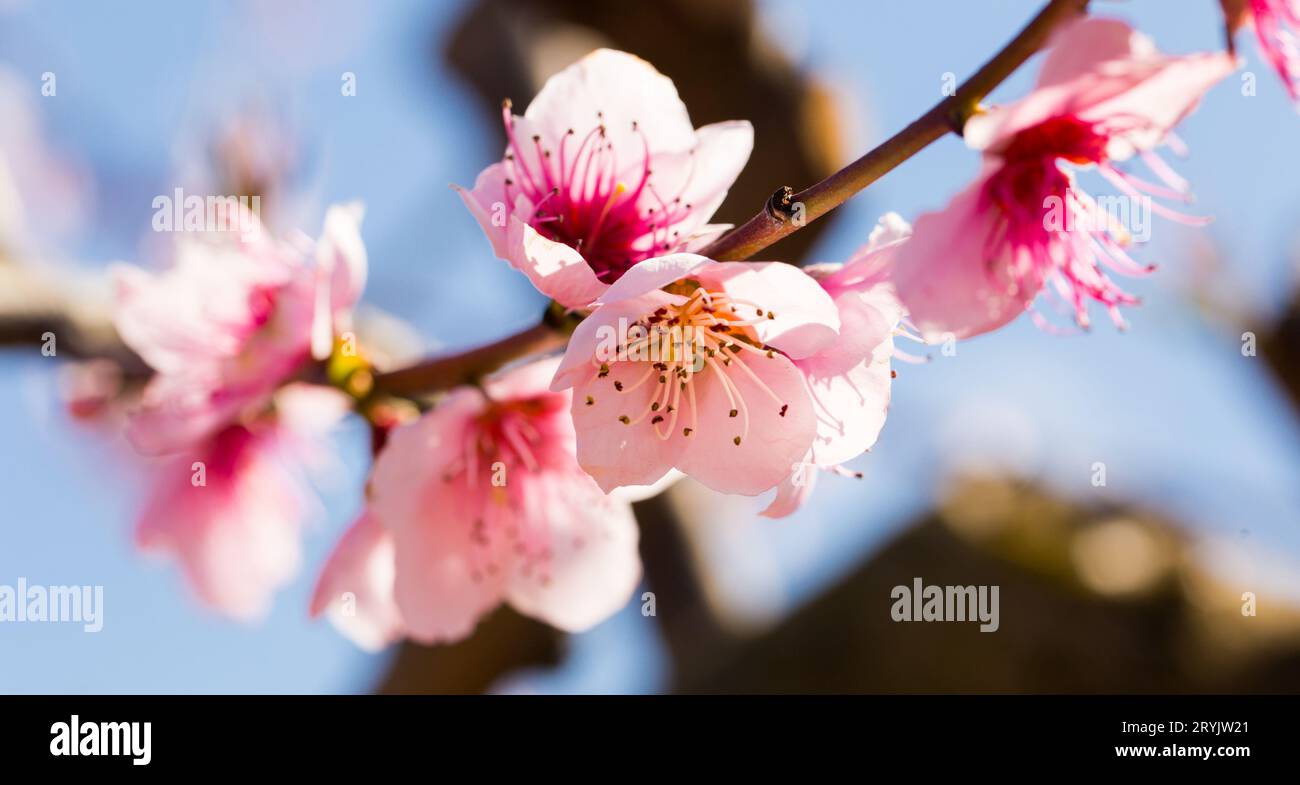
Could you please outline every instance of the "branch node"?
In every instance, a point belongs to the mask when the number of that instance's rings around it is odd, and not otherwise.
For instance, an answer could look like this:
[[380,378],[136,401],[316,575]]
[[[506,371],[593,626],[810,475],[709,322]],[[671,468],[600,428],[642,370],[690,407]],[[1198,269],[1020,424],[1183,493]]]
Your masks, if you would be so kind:
[[781,186],[768,199],[765,208],[768,217],[777,224],[783,224],[792,219],[795,211],[794,190],[789,186]]

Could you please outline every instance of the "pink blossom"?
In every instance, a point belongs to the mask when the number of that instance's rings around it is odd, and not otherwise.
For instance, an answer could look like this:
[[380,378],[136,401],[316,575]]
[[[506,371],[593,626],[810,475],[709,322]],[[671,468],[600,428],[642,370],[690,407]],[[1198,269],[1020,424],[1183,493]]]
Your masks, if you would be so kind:
[[300,533],[312,499],[302,469],[328,448],[321,438],[347,412],[348,398],[328,388],[292,384],[275,395],[275,413],[243,424],[232,424],[162,460],[154,469],[155,482],[136,527],[136,542],[143,550],[166,554],[177,560],[199,599],[216,610],[238,619],[251,620],[265,616],[272,594],[296,574],[300,563]]
[[[1047,285],[1067,303],[1080,327],[1089,325],[1088,301],[1101,302],[1117,324],[1124,325],[1119,306],[1138,303],[1107,276],[1105,268],[1136,276],[1151,271],[1130,258],[1124,247],[1130,241],[1125,227],[1077,185],[1075,168],[1094,169],[1117,188],[1136,209],[1148,204],[1153,212],[1190,223],[1197,222],[1150,201],[1150,195],[1186,200],[1187,186],[1153,151],[1161,144],[1172,142],[1169,130],[1194,109],[1202,95],[1234,69],[1234,60],[1224,53],[1169,56],[1158,53],[1148,39],[1116,20],[1086,19],[1060,32],[1044,63],[1034,92],[1020,101],[976,115],[965,126],[967,144],[984,152],[983,172],[941,212],[928,213],[916,220],[914,237],[900,250],[895,271],[896,286],[911,318],[927,338],[949,335],[959,338],[984,333],[1012,321]],[[1142,158],[1161,183],[1150,183],[1121,171],[1114,164],[1136,155]]]
[[328,356],[335,334],[347,329],[350,310],[360,296],[366,273],[366,254],[359,235],[360,206],[329,208],[322,237],[313,247],[314,265],[300,244],[274,241],[247,213],[240,220],[254,223],[252,232],[215,232],[200,236],[181,235],[175,267],[157,275],[127,265],[117,268],[118,303],[114,321],[124,341],[157,372],[146,387],[127,433],[138,450],[152,454],[170,452],[201,441],[245,414],[264,407],[276,389],[290,379],[308,359]]
[[777,493],[762,515],[779,518],[791,513],[805,502],[812,490],[818,469],[849,475],[840,465],[871,449],[883,427],[890,402],[894,337],[904,316],[891,280],[893,259],[912,229],[897,213],[885,214],[866,242],[846,263],[813,265],[805,269],[833,299],[841,322],[839,339],[815,355],[793,361],[805,379],[816,415],[817,431],[808,452],[778,487]]
[[607,290],[590,316],[575,329],[552,389],[574,389],[572,412],[578,435],[577,460],[604,490],[654,483],[674,467],[719,492],[754,495],[776,486],[808,452],[818,431],[817,412],[798,362],[830,348],[839,339],[840,317],[831,295],[800,269],[782,263],[718,262],[693,254],[683,253],[646,260],[633,267]]
[[[580,631],[599,623],[625,604],[641,577],[636,525],[627,501],[605,495],[581,469],[573,456],[575,433],[568,413],[569,395],[546,389],[557,363],[547,360],[524,365],[476,388],[457,388],[418,421],[396,428],[375,464],[370,483],[370,513],[391,535],[395,557],[393,590],[403,632],[424,642],[454,641],[470,634],[480,617],[505,601],[519,611],[567,631]],[[366,568],[368,585],[380,589],[381,569],[373,566],[382,556],[383,538],[375,531],[354,533],[355,550],[336,557],[337,571],[354,575]],[[362,635],[378,642],[399,631],[379,599]],[[321,581],[330,594],[354,580],[327,574]],[[356,590],[358,598],[381,597],[363,587]]]
[[503,109],[508,145],[504,160],[483,170],[471,191],[457,189],[491,240],[496,255],[527,275],[541,292],[570,308],[586,307],[638,261],[701,246],[727,227],[707,224],[747,160],[752,147],[752,128],[747,121],[722,122],[695,130],[672,82],[643,60],[623,52],[600,49],[549,79],[522,117],[512,115],[508,101]]

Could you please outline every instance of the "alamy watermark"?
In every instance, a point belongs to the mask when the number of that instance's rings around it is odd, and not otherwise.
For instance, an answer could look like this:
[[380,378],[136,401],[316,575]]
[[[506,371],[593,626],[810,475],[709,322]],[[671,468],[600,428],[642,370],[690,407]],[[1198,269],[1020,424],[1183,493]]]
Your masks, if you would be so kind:
[[49,752],[53,757],[70,756],[123,756],[132,758],[132,765],[148,765],[151,761],[151,722],[82,722],[79,715],[73,714],[68,722],[57,722],[51,725]]
[[1069,198],[1049,194],[1043,201],[1043,226],[1047,231],[1123,234],[1130,242],[1143,243],[1151,239],[1153,200],[1148,196],[1133,197],[1126,195],[1104,194],[1090,198],[1092,203],[1086,209],[1070,203]]
[[0,623],[13,622],[64,622],[81,623],[85,632],[95,633],[102,630],[104,618],[103,586],[29,585],[24,577],[19,577],[15,586],[0,584]]
[[999,602],[999,586],[925,585],[918,576],[911,585],[898,585],[893,588],[890,595],[894,602],[891,608],[891,617],[895,622],[912,621],[980,622],[980,632],[994,632],[1000,627]]
[[171,195],[163,194],[154,197],[152,204],[154,211],[151,225],[154,232],[220,232],[227,231],[247,234],[260,230],[261,196],[186,195],[178,186]]

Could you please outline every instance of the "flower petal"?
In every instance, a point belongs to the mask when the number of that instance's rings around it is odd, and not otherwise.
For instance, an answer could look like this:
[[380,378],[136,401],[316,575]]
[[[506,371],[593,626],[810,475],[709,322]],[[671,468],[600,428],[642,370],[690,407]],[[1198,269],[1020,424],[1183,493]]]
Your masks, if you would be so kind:
[[799,509],[809,498],[815,486],[817,469],[809,462],[798,468],[777,486],[777,491],[768,506],[759,513],[762,517],[777,518],[786,517]]
[[[678,469],[718,492],[755,495],[778,485],[807,454],[816,431],[816,421],[802,374],[788,358],[776,353],[770,358],[744,353],[725,370],[735,388],[730,398],[717,373],[711,367],[694,380],[698,421],[686,448],[676,463]],[[732,400],[738,392],[748,416],[730,417],[730,410],[742,408]],[[686,404],[679,422],[689,424],[690,406]],[[739,366],[742,362],[761,381],[762,386]],[[739,445],[734,442],[737,437],[743,437]]]
[[471,421],[483,408],[482,393],[463,387],[448,395],[440,405],[415,422],[395,429],[375,463],[370,482],[371,513],[393,536],[396,550],[395,599],[410,636],[428,643],[458,640],[470,634],[481,616],[501,601],[505,584],[505,569],[488,570],[488,566],[505,560],[473,538],[474,525],[489,509],[489,485],[481,480],[476,484],[448,480],[438,471],[464,454]]
[[[663,405],[654,413],[646,413],[664,390],[651,363],[640,361],[608,362],[609,372],[603,379],[593,367],[587,376],[575,384],[571,408],[574,426],[579,436],[577,444],[577,461],[606,493],[622,486],[642,486],[655,484],[671,470],[687,445],[687,441],[679,435],[684,416],[679,412],[677,429],[669,431],[662,422],[658,429],[670,433],[667,439],[658,438],[653,421],[655,416],[672,417]],[[627,425],[619,418],[628,418]]]
[[508,601],[519,611],[568,632],[581,632],[601,622],[626,605],[641,578],[641,564],[638,551],[638,528],[629,506],[605,495],[575,465],[573,473],[550,472],[525,480],[524,494],[547,499],[550,557],[545,571],[514,570],[507,591]]
[[1236,69],[1235,59],[1225,53],[1206,53],[1173,57],[1159,53],[1149,39],[1119,20],[1088,18],[1065,28],[1056,37],[1039,79],[1039,86],[1025,98],[1003,107],[997,107],[970,118],[962,134],[970,147],[996,152],[1021,131],[1054,117],[1072,115],[1088,122],[1116,121],[1138,129],[1115,134],[1115,138],[1129,142],[1110,151],[1111,158],[1124,159],[1136,149],[1151,149],[1162,141],[1170,129],[1195,108],[1204,93]]
[[558,140],[571,129],[586,131],[599,122],[606,126],[606,137],[616,150],[642,150],[642,140],[632,129],[635,121],[654,151],[688,150],[695,141],[695,130],[671,80],[645,61],[628,53],[600,48],[550,78],[527,108],[524,117],[533,122],[545,139]]
[[1022,313],[1041,288],[1041,278],[1037,288],[1018,289],[1009,278],[1006,259],[989,259],[986,253],[999,216],[995,208],[984,203],[982,196],[985,179],[981,178],[956,196],[943,210],[922,215],[915,223],[913,236],[898,251],[894,268],[894,279],[898,295],[913,322],[928,341],[935,342],[950,338],[963,338],[987,332],[1008,323]]
[[352,308],[360,299],[366,283],[368,272],[367,253],[359,231],[365,210],[359,202],[328,207],[321,236],[316,248],[316,262],[329,278],[330,300],[331,310],[335,316]]
[[[178,560],[190,585],[203,602],[234,618],[253,621],[268,614],[273,593],[292,579],[299,567],[303,498],[294,477],[274,458],[272,436],[255,435],[243,428],[232,428],[222,432],[200,452],[182,456],[163,464],[157,474],[157,484],[136,527],[136,540],[141,549],[166,552]],[[196,483],[197,465],[202,465],[202,483]]]
[[598,304],[609,304],[637,297],[714,267],[720,264],[702,256],[688,253],[678,253],[643,260],[626,271],[598,300]]
[[585,308],[604,293],[606,285],[601,282],[579,253],[567,245],[547,239],[516,216],[511,216],[506,258],[513,267],[526,274],[540,292],[569,308]]
[[402,635],[403,625],[394,597],[395,565],[395,548],[392,535],[371,515],[364,512],[341,537],[322,570],[311,600],[310,614],[314,617],[326,612],[332,625],[364,650],[377,652]]
[[702,229],[724,200],[730,188],[748,161],[753,145],[753,127],[748,121],[727,121],[704,126],[697,130],[695,146],[689,150],[654,155],[651,164],[653,189],[648,189],[639,199],[640,212],[652,209],[659,211],[671,204],[686,212],[686,216],[671,227],[683,238],[690,238]]
[[[468,190],[456,185],[452,186],[476,220],[489,240],[495,255],[502,260],[509,261],[507,219],[510,208],[505,192],[506,168],[502,162],[497,162],[484,169],[477,178],[473,188]],[[493,218],[500,215],[499,223]]]
[[835,340],[840,326],[836,307],[829,294],[811,277],[795,266],[777,262],[722,262],[698,273],[726,291],[731,298],[751,304],[742,308],[741,315],[748,318],[755,317],[755,307],[764,311],[761,321],[753,327],[761,341],[777,348],[796,359],[812,355]]
[[681,303],[685,298],[654,289],[640,296],[599,306],[575,328],[551,385],[553,392],[568,389],[594,373],[593,359],[597,364],[616,359],[618,346],[623,344],[631,324],[664,305]]

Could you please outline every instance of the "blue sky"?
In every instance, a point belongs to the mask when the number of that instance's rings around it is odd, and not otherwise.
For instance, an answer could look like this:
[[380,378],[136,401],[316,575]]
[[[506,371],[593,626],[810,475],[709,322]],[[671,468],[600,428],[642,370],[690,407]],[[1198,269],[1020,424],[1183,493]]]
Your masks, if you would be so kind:
[[[760,521],[753,501],[711,499],[719,514],[705,537],[723,597],[739,614],[770,619],[849,568],[934,497],[954,467],[995,463],[1043,477],[1071,496],[1137,499],[1179,513],[1200,536],[1232,539],[1284,566],[1281,591],[1296,592],[1300,546],[1300,453],[1296,418],[1271,384],[1261,359],[1242,357],[1238,332],[1205,321],[1186,298],[1192,260],[1213,240],[1226,255],[1216,286],[1267,314],[1294,278],[1295,218],[1300,209],[1300,118],[1245,36],[1242,53],[1258,76],[1258,95],[1246,97],[1231,78],[1178,130],[1192,156],[1173,163],[1198,192],[1195,210],[1217,220],[1200,232],[1156,219],[1152,241],[1137,252],[1164,268],[1154,278],[1122,282],[1145,299],[1122,335],[1101,318],[1090,336],[1048,336],[1024,320],[925,365],[900,367],[890,419],[875,450],[855,463],[867,476],[860,482],[827,477],[809,508],[782,522]],[[0,26],[0,63],[28,85],[52,146],[83,162],[95,181],[90,226],[61,244],[62,256],[93,269],[116,259],[156,260],[161,251],[148,233],[152,196],[172,191],[197,133],[253,99],[275,106],[300,134],[309,171],[294,220],[313,233],[328,201],[362,199],[372,275],[366,300],[416,324],[427,347],[468,345],[507,333],[533,319],[542,302],[523,279],[498,262],[446,183],[467,183],[497,153],[468,94],[429,52],[429,43],[454,20],[459,3],[386,2],[297,4],[133,3],[128,8],[65,2],[19,3]],[[119,443],[66,421],[57,407],[51,363],[35,354],[0,356],[7,384],[0,386],[0,497],[8,502],[0,531],[0,583],[103,584],[106,627],[92,636],[71,625],[0,625],[0,692],[307,692],[364,690],[385,658],[362,655],[327,626],[304,618],[312,579],[332,540],[357,510],[366,457],[359,427],[339,432],[340,468],[320,483],[326,510],[307,536],[306,569],[260,626],[227,623],[197,608],[172,567],[133,552],[128,532],[148,478]],[[815,3],[763,3],[768,26],[797,60],[836,87],[858,151],[880,141],[937,101],[943,73],[969,74],[1035,12],[1038,3],[1021,0],[909,2],[829,0]],[[957,138],[942,139],[850,203],[815,255],[837,261],[862,242],[881,211],[894,210],[909,218],[943,205],[975,172],[978,161]],[[664,667],[651,627],[633,609],[573,642],[572,657],[561,673],[513,679],[508,690],[654,690]],[[1097,12],[1129,18],[1168,51],[1187,52],[1219,45],[1217,2],[1178,3],[1093,3]],[[1032,81],[1033,64],[1001,87],[993,99],[1020,96]],[[40,73],[58,73],[58,96],[39,98]],[[342,99],[338,87],[343,70],[357,74],[357,96]],[[1108,487],[1091,487],[1091,465],[1107,463]]]

